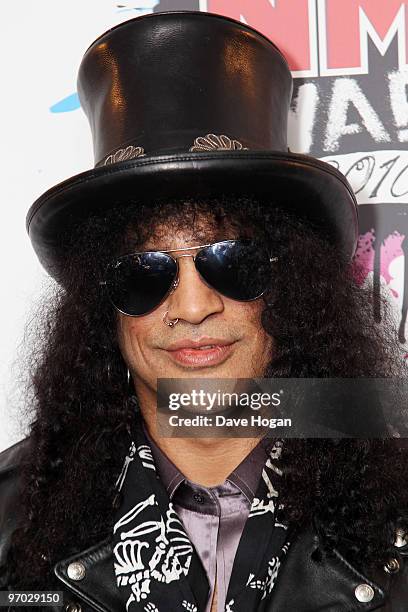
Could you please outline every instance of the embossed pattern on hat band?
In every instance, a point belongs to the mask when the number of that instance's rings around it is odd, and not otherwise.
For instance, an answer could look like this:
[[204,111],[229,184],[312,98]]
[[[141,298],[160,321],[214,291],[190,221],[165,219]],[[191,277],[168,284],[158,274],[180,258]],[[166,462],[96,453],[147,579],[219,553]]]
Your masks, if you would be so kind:
[[130,145],[125,148],[121,148],[116,151],[108,156],[107,157],[102,165],[107,165],[145,155],[143,147]]
[[[218,135],[212,133],[204,136],[199,136],[194,139],[194,143],[189,149],[190,152],[221,150],[248,150],[248,147],[244,147],[241,142],[224,134]],[[125,148],[121,148],[114,152],[108,155],[102,165],[108,165],[146,155],[144,148],[139,146],[130,145]]]

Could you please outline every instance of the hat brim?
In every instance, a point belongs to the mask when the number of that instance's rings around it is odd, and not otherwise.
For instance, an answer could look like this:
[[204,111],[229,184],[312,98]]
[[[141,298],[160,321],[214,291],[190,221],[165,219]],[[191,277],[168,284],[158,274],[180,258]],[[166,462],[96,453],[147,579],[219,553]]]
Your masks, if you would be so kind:
[[207,196],[226,194],[252,195],[267,201],[272,206],[282,206],[307,219],[323,231],[329,240],[338,245],[346,258],[351,261],[356,249],[358,240],[358,219],[356,198],[347,180],[337,169],[326,163],[307,155],[269,151],[230,150],[232,151],[193,152],[141,157],[91,169],[67,179],[48,190],[35,201],[28,211],[26,225],[34,250],[45,269],[58,280],[60,270],[66,258],[63,247],[64,239],[78,223],[95,214],[104,214],[111,208],[122,202],[149,200],[162,196],[174,197]]

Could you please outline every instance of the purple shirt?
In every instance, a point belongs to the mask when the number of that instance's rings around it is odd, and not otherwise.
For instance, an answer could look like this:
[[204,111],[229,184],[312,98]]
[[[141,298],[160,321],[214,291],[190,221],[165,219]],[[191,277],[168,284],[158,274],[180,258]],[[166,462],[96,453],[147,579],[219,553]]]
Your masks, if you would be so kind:
[[182,523],[201,560],[207,574],[211,590],[205,612],[210,612],[216,578],[217,576],[217,612],[224,612],[227,591],[236,551],[264,465],[267,459],[271,439],[264,438],[257,445],[231,473],[221,485],[206,487],[188,480],[152,440],[143,421],[142,426],[151,448],[157,472]]

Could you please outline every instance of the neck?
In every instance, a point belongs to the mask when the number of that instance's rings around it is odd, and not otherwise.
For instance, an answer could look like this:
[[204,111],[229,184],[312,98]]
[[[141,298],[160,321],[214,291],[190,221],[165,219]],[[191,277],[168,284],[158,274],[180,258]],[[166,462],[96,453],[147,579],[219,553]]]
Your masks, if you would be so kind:
[[184,438],[164,437],[158,434],[156,415],[154,411],[140,409],[147,429],[150,436],[161,450],[176,466],[187,479],[204,486],[215,486],[224,482],[227,477],[245,458],[257,444],[260,440],[254,437],[248,438]]

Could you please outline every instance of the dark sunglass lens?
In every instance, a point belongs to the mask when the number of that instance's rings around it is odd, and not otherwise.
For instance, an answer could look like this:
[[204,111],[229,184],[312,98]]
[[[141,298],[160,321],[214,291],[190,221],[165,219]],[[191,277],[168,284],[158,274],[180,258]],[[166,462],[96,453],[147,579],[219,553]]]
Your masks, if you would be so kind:
[[109,266],[106,280],[110,299],[119,310],[126,314],[135,316],[145,314],[157,307],[169,291],[177,273],[177,266],[175,261],[168,255],[158,252],[147,252],[139,254],[128,255],[120,258]]
[[255,299],[265,291],[269,282],[271,271],[271,267],[268,253],[262,245],[249,241],[225,241],[205,248],[196,256],[196,263],[197,269],[205,281],[220,293],[232,299],[243,301]]

